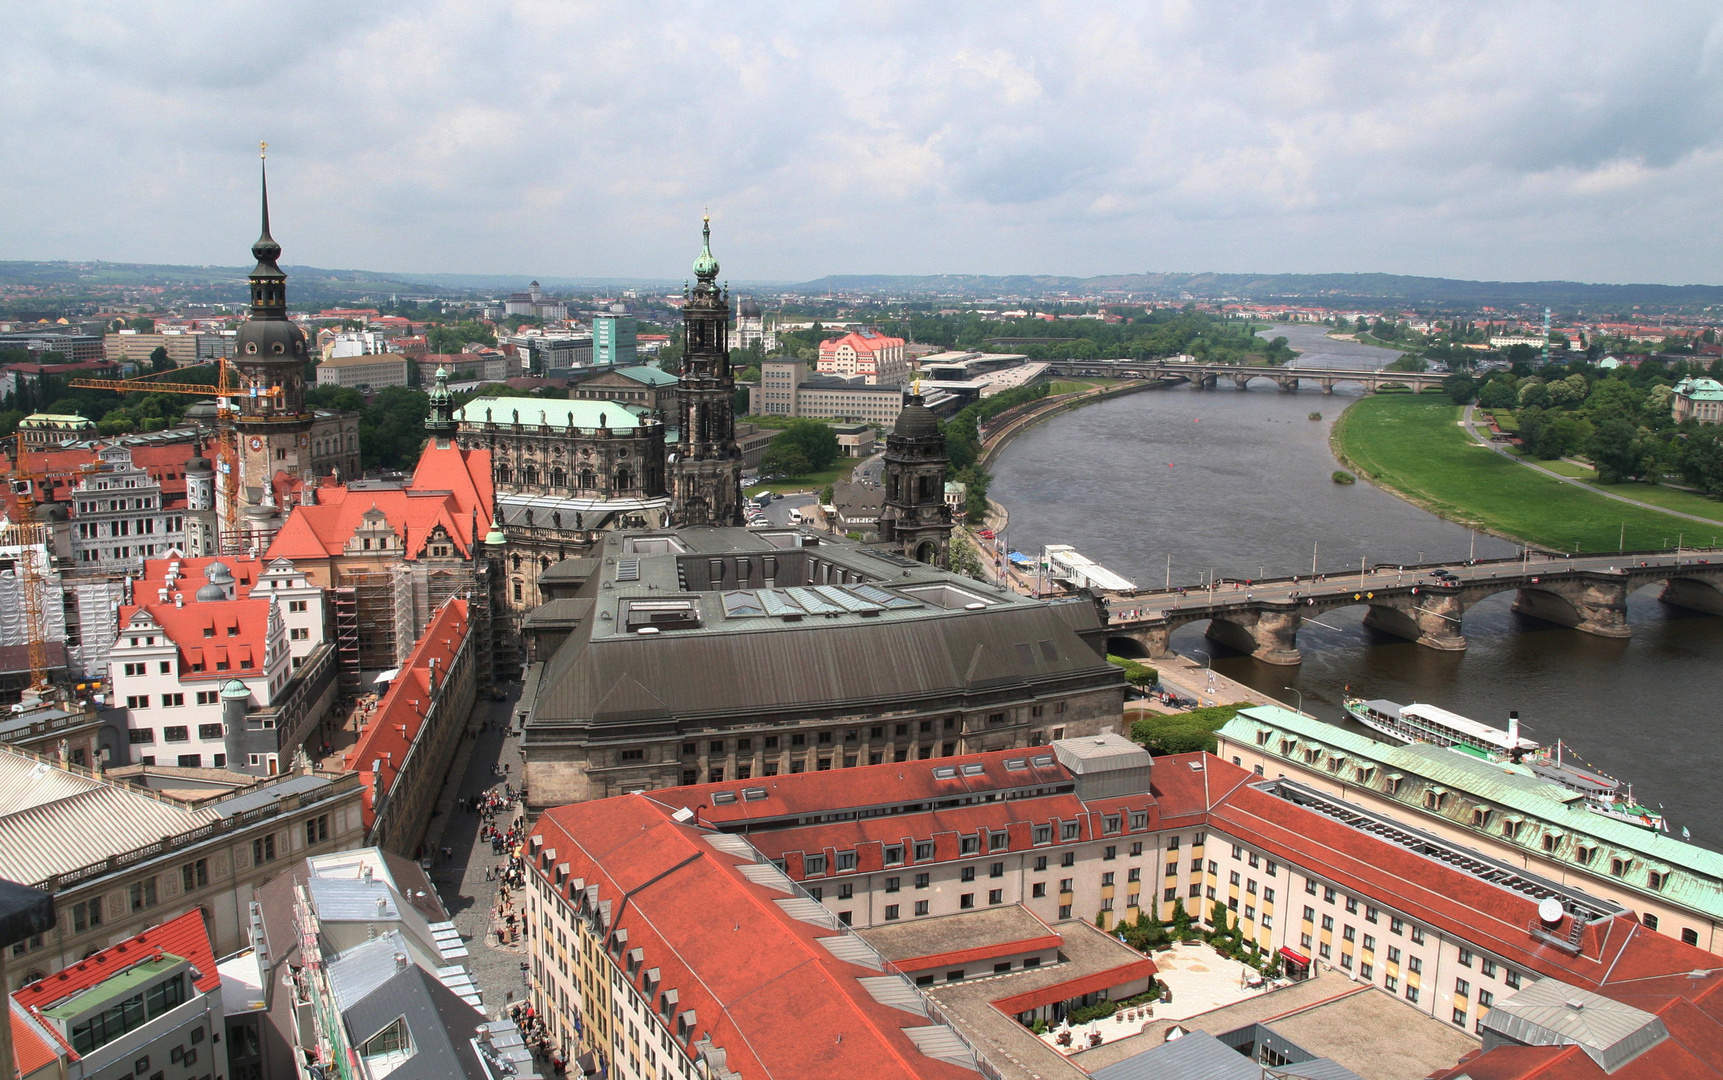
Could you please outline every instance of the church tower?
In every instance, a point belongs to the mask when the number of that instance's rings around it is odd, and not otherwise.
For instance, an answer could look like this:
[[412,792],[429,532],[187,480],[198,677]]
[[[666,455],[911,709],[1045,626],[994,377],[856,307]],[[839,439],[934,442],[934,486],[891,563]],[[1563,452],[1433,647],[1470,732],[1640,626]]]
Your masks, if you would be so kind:
[[266,169],[262,179],[262,231],[251,251],[257,263],[250,274],[251,316],[238,328],[234,364],[240,378],[236,401],[240,500],[243,508],[263,505],[263,495],[278,473],[312,482],[310,431],[315,417],[305,402],[305,380],[309,355],[304,331],[287,317],[286,275],[277,264],[282,248],[270,235]]
[[453,445],[458,429],[458,422],[453,418],[451,394],[447,386],[447,371],[440,364],[435,374],[435,383],[429,394],[429,410],[425,425],[434,446],[441,448],[447,448]]
[[917,387],[898,416],[886,443],[882,477],[885,489],[885,505],[880,514],[879,533],[882,541],[914,560],[949,569],[949,539],[953,526],[949,508],[944,499],[944,478],[948,462],[943,435],[933,414],[925,405]]
[[742,524],[740,479],[742,458],[734,436],[734,384],[728,350],[729,304],[727,292],[714,283],[720,267],[710,250],[709,215],[705,220],[703,249],[693,265],[698,284],[685,294],[684,314],[685,332],[683,368],[679,390],[680,430],[671,471],[675,521],[680,525],[732,526]]

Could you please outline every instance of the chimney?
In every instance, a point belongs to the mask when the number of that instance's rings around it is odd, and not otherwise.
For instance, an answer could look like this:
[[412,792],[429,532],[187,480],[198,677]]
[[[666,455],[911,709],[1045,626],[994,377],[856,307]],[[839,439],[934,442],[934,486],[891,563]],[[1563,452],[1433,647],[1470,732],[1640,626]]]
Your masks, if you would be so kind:
[[1510,750],[1518,745],[1520,733],[1519,716],[1517,711],[1510,711],[1507,733]]
[[398,972],[407,970],[408,965],[408,957],[403,953],[396,953],[394,957],[396,971]]

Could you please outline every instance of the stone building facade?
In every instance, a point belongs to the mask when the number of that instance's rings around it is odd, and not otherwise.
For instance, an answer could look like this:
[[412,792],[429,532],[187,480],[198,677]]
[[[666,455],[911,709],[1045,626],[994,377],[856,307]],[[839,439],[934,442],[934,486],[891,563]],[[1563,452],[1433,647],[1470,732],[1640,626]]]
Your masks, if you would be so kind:
[[71,536],[73,562],[84,569],[119,569],[139,567],[144,559],[157,557],[171,549],[185,550],[186,515],[182,509],[168,509],[162,486],[148,471],[133,464],[131,450],[123,445],[102,446],[97,452],[98,471],[81,477],[71,497],[74,514]]

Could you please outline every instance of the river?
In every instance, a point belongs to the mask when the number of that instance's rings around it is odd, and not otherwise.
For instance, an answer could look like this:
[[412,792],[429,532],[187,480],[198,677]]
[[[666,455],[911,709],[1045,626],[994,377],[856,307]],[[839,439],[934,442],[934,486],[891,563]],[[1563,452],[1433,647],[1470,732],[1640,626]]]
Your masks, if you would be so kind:
[[[1369,563],[1445,559],[1511,555],[1516,545],[1444,521],[1366,483],[1335,485],[1328,436],[1333,420],[1358,394],[1282,393],[1266,380],[1241,393],[1224,380],[1221,389],[1199,392],[1184,386],[1126,396],[1060,415],[1017,438],[997,461],[990,495],[1010,509],[1009,545],[1025,552],[1062,542],[1146,587],[1171,581],[1194,585],[1205,572],[1241,578],[1310,572],[1314,550],[1320,569],[1334,574]],[[1503,727],[1509,709],[1518,709],[1529,737],[1572,744],[1583,758],[1635,784],[1635,795],[1650,805],[1665,804],[1674,831],[1689,825],[1696,841],[1723,847],[1723,744],[1709,730],[1723,692],[1723,619],[1664,606],[1651,586],[1629,598],[1630,640],[1605,640],[1514,614],[1510,592],[1482,601],[1465,615],[1466,653],[1440,653],[1365,628],[1363,606],[1326,613],[1298,633],[1304,663],[1294,669],[1262,664],[1207,640],[1200,624],[1175,633],[1173,647],[1186,655],[1212,654],[1215,669],[1280,699],[1334,722],[1345,721],[1339,702],[1347,687],[1366,696],[1435,704]],[[1320,327],[1294,325],[1265,332],[1289,336],[1304,365],[1378,367],[1397,353],[1322,337]]]

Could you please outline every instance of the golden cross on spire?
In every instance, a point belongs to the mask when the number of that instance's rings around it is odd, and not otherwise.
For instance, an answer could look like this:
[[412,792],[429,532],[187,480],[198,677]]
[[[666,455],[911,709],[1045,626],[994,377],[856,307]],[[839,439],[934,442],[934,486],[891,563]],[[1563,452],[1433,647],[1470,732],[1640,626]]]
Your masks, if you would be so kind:
[[268,143],[265,140],[260,143],[260,158],[266,160]]

